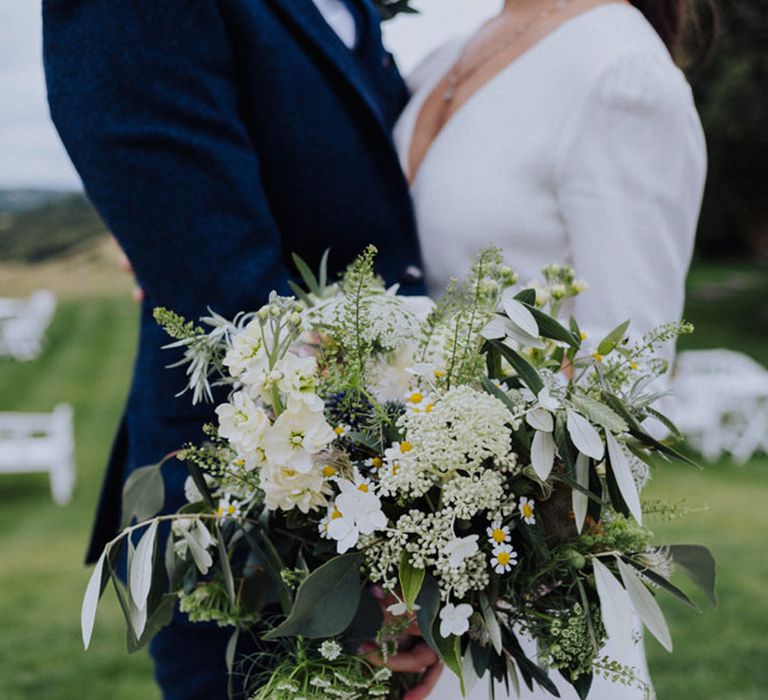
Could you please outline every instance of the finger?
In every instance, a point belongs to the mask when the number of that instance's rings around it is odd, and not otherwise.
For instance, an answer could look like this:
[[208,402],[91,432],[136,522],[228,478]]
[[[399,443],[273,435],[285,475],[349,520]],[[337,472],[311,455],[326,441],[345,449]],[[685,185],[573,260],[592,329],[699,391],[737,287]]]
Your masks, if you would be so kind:
[[136,303],[140,303],[144,300],[145,294],[143,289],[139,287],[135,287],[132,292],[132,297]]
[[443,663],[436,663],[428,668],[421,680],[418,686],[411,689],[405,693],[403,700],[425,700],[430,694],[437,684],[444,668]]
[[387,665],[393,672],[400,673],[422,673],[429,667],[438,662],[438,658],[434,652],[428,645],[422,643],[417,645],[410,650],[403,652],[399,652],[387,660]]

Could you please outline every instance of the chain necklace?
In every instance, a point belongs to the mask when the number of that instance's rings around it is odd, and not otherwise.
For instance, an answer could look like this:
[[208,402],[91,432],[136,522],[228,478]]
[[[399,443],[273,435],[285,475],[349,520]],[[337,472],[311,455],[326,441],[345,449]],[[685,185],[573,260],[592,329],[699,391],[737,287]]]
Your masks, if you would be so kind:
[[492,58],[511,46],[524,36],[530,30],[550,17],[561,11],[569,4],[572,0],[558,0],[555,5],[544,10],[536,16],[507,35],[497,44],[492,44],[488,50],[480,55],[478,59],[463,70],[461,65],[468,51],[468,45],[464,50],[447,76],[447,86],[442,95],[443,107],[442,113],[443,121],[455,98],[459,88]]

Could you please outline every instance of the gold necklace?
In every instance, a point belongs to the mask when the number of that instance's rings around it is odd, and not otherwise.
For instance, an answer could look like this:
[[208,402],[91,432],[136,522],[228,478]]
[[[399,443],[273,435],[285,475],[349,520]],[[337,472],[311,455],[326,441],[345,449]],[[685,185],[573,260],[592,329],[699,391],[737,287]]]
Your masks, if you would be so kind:
[[503,38],[498,44],[492,44],[489,50],[481,54],[478,59],[469,65],[466,69],[462,70],[462,64],[470,46],[464,49],[447,76],[447,86],[442,95],[443,107],[443,116],[448,112],[455,98],[459,88],[492,58],[511,46],[524,36],[529,30],[562,10],[569,4],[572,0],[558,0],[555,5],[544,10],[535,17],[514,30]]

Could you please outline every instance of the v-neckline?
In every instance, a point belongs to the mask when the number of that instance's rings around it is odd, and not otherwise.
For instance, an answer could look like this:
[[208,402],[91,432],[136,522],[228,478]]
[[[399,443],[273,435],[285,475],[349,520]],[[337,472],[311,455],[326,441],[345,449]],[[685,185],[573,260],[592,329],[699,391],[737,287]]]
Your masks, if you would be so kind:
[[524,59],[535,53],[538,48],[546,44],[563,30],[582,19],[606,8],[623,7],[635,9],[621,0],[613,0],[592,7],[578,14],[568,18],[553,28],[537,41],[519,54],[479,86],[447,119],[430,141],[415,169],[412,169],[412,153],[414,136],[425,104],[433,94],[440,82],[444,80],[447,73],[459,58],[466,47],[475,35],[474,33],[463,40],[457,40],[455,49],[452,53],[453,58],[444,71],[438,74],[436,79],[430,83],[424,91],[420,100],[414,106],[413,120],[408,131],[407,141],[405,145],[403,166],[410,186],[414,186],[421,171],[430,154],[443,135],[468,106]]

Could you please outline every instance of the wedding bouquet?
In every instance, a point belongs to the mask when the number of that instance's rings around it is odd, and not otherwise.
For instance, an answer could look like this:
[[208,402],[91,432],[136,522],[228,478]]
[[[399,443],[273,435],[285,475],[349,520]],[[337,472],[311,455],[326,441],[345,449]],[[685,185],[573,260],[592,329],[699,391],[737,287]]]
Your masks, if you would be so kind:
[[[229,388],[228,399],[215,408],[219,424],[206,426],[207,441],[170,455],[188,466],[187,503],[177,514],[157,516],[164,500],[160,465],[143,468],[131,475],[124,490],[124,532],[105,549],[88,585],[82,610],[83,642],[89,644],[98,598],[111,579],[127,621],[129,648],[138,648],[168,621],[176,603],[194,621],[213,620],[234,630],[226,659],[232,669],[239,640],[248,634],[255,649],[243,674],[252,699],[400,697],[413,678],[400,677],[356,652],[361,642],[374,639],[384,660],[403,642],[403,633],[415,620],[422,636],[466,688],[482,676],[513,687],[536,684],[557,696],[549,671],[556,670],[585,698],[595,673],[629,684],[640,682],[634,671],[601,652],[607,639],[630,639],[633,611],[664,646],[671,650],[670,633],[655,598],[660,589],[693,604],[669,579],[675,564],[713,595],[714,564],[707,550],[693,545],[656,547],[642,519],[669,509],[661,503],[642,504],[639,492],[655,464],[686,458],[645,430],[646,418],[663,422],[674,436],[675,428],[656,408],[652,381],[667,369],[655,348],[692,329],[686,323],[665,325],[631,344],[626,322],[603,338],[589,339],[575,320],[557,320],[584,286],[569,268],[550,265],[537,285],[520,286],[495,248],[480,253],[463,284],[452,283],[438,302],[401,296],[374,275],[374,249],[369,248],[334,285],[327,282],[325,259],[318,277],[296,258],[306,288],[293,285],[295,297],[271,295],[267,305],[229,321],[212,313],[199,327],[162,308],[155,315],[183,352],[194,401],[213,400],[217,385]],[[127,582],[114,573],[122,548],[127,551]],[[161,547],[163,523],[171,523],[166,548]]]

